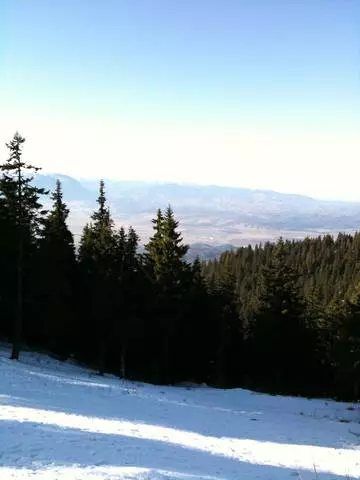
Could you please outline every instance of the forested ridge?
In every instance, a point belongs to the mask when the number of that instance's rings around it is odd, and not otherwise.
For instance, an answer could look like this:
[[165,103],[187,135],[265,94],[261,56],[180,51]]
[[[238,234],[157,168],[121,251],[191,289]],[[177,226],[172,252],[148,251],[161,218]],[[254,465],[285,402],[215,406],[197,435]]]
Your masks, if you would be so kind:
[[[358,400],[360,371],[360,234],[308,238],[302,241],[280,241],[224,253],[219,260],[189,263],[185,260],[188,249],[182,238],[178,222],[170,206],[154,212],[153,233],[141,255],[138,248],[140,240],[134,228],[115,228],[106,197],[106,184],[100,182],[96,209],[85,226],[77,247],[67,224],[69,210],[63,199],[61,184],[59,180],[50,193],[34,186],[33,180],[39,168],[23,161],[24,138],[16,134],[7,145],[10,156],[1,164],[0,193],[0,336],[13,342],[12,359],[18,359],[24,346],[50,351],[64,360],[70,357],[98,369],[99,373],[110,372],[120,377],[166,384],[190,381],[221,387],[243,387],[271,392]],[[44,195],[51,194],[52,206],[48,212],[43,206]]]

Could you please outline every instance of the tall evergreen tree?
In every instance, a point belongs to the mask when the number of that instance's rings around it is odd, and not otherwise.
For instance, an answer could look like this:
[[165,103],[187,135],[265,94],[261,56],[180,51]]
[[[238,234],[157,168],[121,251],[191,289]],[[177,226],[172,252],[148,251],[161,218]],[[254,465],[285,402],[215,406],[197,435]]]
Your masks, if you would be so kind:
[[181,354],[186,345],[180,345],[180,339],[176,337],[177,326],[181,324],[182,314],[182,299],[189,280],[189,266],[184,258],[189,247],[183,243],[182,235],[178,230],[178,224],[170,205],[164,213],[159,209],[156,217],[153,221],[154,234],[145,247],[145,264],[150,275],[153,279],[154,291],[154,297],[153,314],[156,324],[153,334],[160,339],[158,363],[155,368],[160,375],[159,380],[165,383],[172,383],[176,376],[175,371],[180,368]]
[[184,380],[199,383],[214,383],[213,378],[214,355],[218,345],[218,330],[219,312],[216,307],[214,299],[209,293],[208,288],[203,275],[199,258],[196,258],[190,268],[190,283],[188,288],[184,288],[182,307],[183,320],[179,326],[182,349],[181,362],[181,373]]
[[0,196],[0,269],[1,273],[0,280],[0,336],[8,339],[12,337],[14,327],[12,318],[14,315],[14,305],[16,298],[16,265],[17,253],[16,249],[17,243],[16,230],[16,226],[6,203],[5,199]]
[[115,237],[112,220],[106,199],[104,181],[100,180],[99,195],[97,200],[98,208],[91,216],[91,223],[85,226],[79,248],[79,259],[82,277],[83,301],[88,303],[86,311],[81,312],[84,316],[84,323],[79,334],[83,339],[79,338],[79,342],[83,342],[86,335],[88,344],[83,346],[90,357],[95,353],[97,358],[92,360],[98,364],[99,373],[103,374],[106,367],[106,344],[111,335],[112,327],[111,323],[112,313],[111,284],[113,276],[114,261],[116,249]]
[[231,264],[225,256],[220,263],[223,263],[220,275],[212,291],[212,299],[216,313],[216,347],[214,350],[212,380],[213,384],[219,386],[224,386],[233,385],[240,381],[241,375],[240,376],[243,351],[243,327],[240,321],[238,299],[236,295],[236,278],[232,270]]
[[19,358],[23,329],[24,280],[24,263],[29,252],[30,247],[39,231],[44,213],[42,206],[39,200],[41,195],[45,195],[47,193],[44,189],[35,187],[33,184],[34,175],[41,169],[27,163],[22,160],[22,149],[25,139],[19,133],[15,133],[13,139],[6,145],[9,151],[9,157],[5,163],[0,166],[2,174],[0,181],[0,191],[16,228],[17,245],[16,302],[16,311],[11,359],[17,360]]
[[38,299],[39,329],[35,339],[51,350],[65,357],[69,354],[74,347],[74,299],[73,294],[75,288],[76,264],[74,242],[73,236],[67,225],[69,210],[63,200],[61,184],[59,179],[56,183],[56,188],[52,195],[53,206],[51,211],[45,220],[39,243],[37,273],[38,271]]
[[273,255],[268,266],[263,267],[260,280],[260,292],[258,300],[258,309],[255,315],[254,321],[250,324],[249,341],[251,352],[251,368],[255,376],[265,387],[267,383],[278,388],[291,389],[293,385],[301,383],[306,364],[306,354],[307,348],[305,324],[303,316],[304,309],[301,295],[297,286],[297,275],[288,263],[289,245],[280,239],[274,250]]
[[115,255],[113,267],[113,279],[112,283],[114,304],[113,302],[114,326],[114,335],[112,341],[113,360],[116,364],[113,369],[122,378],[128,377],[128,359],[131,354],[131,346],[137,339],[141,329],[139,322],[138,306],[141,295],[139,291],[140,286],[138,281],[139,271],[139,256],[137,251],[138,247],[139,237],[131,226],[126,234],[124,227],[121,227],[119,231],[115,236]]

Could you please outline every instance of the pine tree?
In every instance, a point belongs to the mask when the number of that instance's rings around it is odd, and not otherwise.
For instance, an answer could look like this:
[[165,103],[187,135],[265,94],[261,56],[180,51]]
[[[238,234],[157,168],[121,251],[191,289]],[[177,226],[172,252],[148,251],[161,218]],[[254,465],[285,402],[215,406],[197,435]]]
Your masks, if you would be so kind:
[[159,209],[156,217],[153,221],[154,234],[145,248],[145,265],[150,276],[153,280],[154,293],[153,315],[156,320],[156,325],[153,334],[160,339],[158,364],[155,368],[159,373],[161,382],[170,383],[174,381],[175,372],[179,367],[181,355],[179,351],[185,348],[176,337],[177,325],[181,324],[182,314],[182,301],[184,290],[188,288],[189,276],[189,266],[184,259],[189,247],[183,243],[182,235],[178,230],[178,222],[175,218],[170,205],[163,214]]
[[188,290],[184,288],[183,307],[183,320],[180,325],[182,334],[183,353],[181,357],[181,370],[184,380],[200,383],[211,383],[213,378],[213,356],[216,351],[218,344],[218,330],[219,316],[220,312],[217,311],[214,300],[209,293],[208,288],[202,270],[202,266],[198,256],[194,261],[190,268],[190,284]]
[[4,338],[11,338],[13,329],[12,320],[14,307],[14,303],[16,298],[16,267],[17,252],[16,249],[17,243],[16,226],[4,198],[0,197],[0,270],[1,274],[0,279],[0,336]]
[[217,345],[214,351],[214,368],[212,381],[214,385],[226,387],[224,386],[234,385],[240,378],[243,344],[243,330],[239,315],[239,304],[236,294],[236,278],[232,269],[229,259],[224,255],[221,260],[221,271],[217,282],[212,291],[212,296],[215,301],[215,309],[217,317],[216,330]]
[[[112,331],[112,293],[111,283],[113,279],[113,272],[116,249],[113,221],[106,201],[104,181],[100,181],[99,194],[97,201],[98,209],[91,215],[91,223],[85,226],[79,248],[79,259],[82,276],[83,301],[88,300],[88,308],[83,312],[85,324],[79,333],[80,337],[87,336],[88,345],[84,346],[87,351],[86,355],[95,355],[100,374],[104,373],[106,366],[106,345]],[[77,342],[82,342],[81,337]]]
[[161,209],[158,209],[155,217],[152,221],[154,233],[149,242],[145,247],[145,253],[144,257],[148,271],[148,273],[154,281],[158,281],[161,277],[161,273],[163,252],[163,234],[162,230],[164,218]]
[[22,161],[22,149],[25,139],[17,132],[11,141],[6,144],[9,151],[9,157],[7,161],[0,166],[2,177],[0,181],[0,190],[11,217],[16,227],[17,247],[17,265],[16,282],[17,286],[16,301],[16,313],[14,329],[13,344],[11,359],[18,360],[21,346],[23,330],[24,277],[24,262],[29,252],[30,245],[34,242],[35,235],[39,233],[44,212],[41,204],[39,200],[41,195],[48,194],[44,189],[35,187],[33,183],[34,175],[41,169]]
[[113,358],[118,359],[120,354],[120,369],[115,368],[115,371],[120,374],[121,379],[128,376],[128,359],[131,348],[131,343],[135,341],[139,334],[140,329],[138,311],[138,305],[140,296],[138,280],[139,270],[139,256],[137,251],[138,247],[139,237],[131,226],[126,234],[124,227],[121,227],[116,237],[116,253],[114,267],[114,277],[113,287],[115,288],[114,295],[116,302],[113,310],[117,312],[118,318],[116,322],[116,334],[114,338]]
[[317,394],[315,393],[326,391],[326,385],[330,382],[331,368],[331,343],[329,335],[328,322],[327,314],[321,299],[320,291],[319,287],[312,285],[307,294],[305,300],[303,316],[308,337],[307,354],[307,363],[308,373],[307,380],[308,394]]
[[128,230],[127,236],[126,247],[126,254],[125,259],[128,270],[132,272],[137,270],[139,258],[138,251],[139,242],[140,238],[133,227],[131,225]]
[[297,275],[288,263],[288,245],[280,239],[274,250],[268,266],[263,268],[260,280],[260,294],[258,300],[258,308],[254,320],[250,326],[249,341],[252,356],[251,361],[251,368],[254,375],[265,385],[285,389],[301,382],[304,370],[307,347],[303,314],[304,308],[300,293],[297,287]]
[[67,225],[69,210],[64,202],[60,180],[56,184],[56,188],[51,197],[53,201],[53,208],[45,220],[39,243],[38,262],[38,305],[40,329],[37,333],[42,339],[44,346],[64,357],[70,353],[74,346],[74,304],[73,293],[75,288],[76,262],[73,236]]
[[188,251],[189,247],[183,244],[183,239],[180,232],[177,230],[179,225],[175,218],[170,205],[166,210],[164,216],[159,208],[156,218],[152,220],[154,227],[154,234],[145,248],[146,252],[146,256],[152,269],[153,274],[157,282],[165,290],[169,290],[174,289],[179,281],[179,277],[186,267],[185,257]]

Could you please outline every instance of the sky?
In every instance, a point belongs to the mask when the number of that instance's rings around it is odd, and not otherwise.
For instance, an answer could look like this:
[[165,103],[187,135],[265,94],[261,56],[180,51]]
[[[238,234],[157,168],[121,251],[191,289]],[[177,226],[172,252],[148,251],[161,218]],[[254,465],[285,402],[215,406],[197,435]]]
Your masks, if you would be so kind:
[[360,0],[75,0],[0,0],[0,161],[7,156],[5,145],[17,129],[25,138],[24,159],[42,167],[45,172],[56,172],[79,177],[168,181],[263,188],[333,199],[360,200]]

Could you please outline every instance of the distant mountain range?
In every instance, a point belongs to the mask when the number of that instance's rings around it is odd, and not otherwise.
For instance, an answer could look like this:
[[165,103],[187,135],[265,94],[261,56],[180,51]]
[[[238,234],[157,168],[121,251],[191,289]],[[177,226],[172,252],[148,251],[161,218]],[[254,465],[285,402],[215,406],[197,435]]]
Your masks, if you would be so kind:
[[[196,252],[203,258],[212,258],[230,247],[273,240],[280,236],[297,239],[327,233],[354,232],[360,224],[360,203],[356,202],[327,201],[294,194],[285,194],[266,190],[213,186],[187,185],[172,183],[155,183],[105,180],[107,196],[115,222],[125,226],[134,225],[144,243],[152,232],[151,219],[158,208],[164,208],[170,203],[179,221],[186,242],[192,244],[192,252]],[[77,179],[61,174],[47,175],[41,174],[36,177],[36,184],[52,191],[57,178],[62,182],[64,197],[71,209],[70,225],[75,235],[79,235],[96,204],[98,183],[93,181]]]

